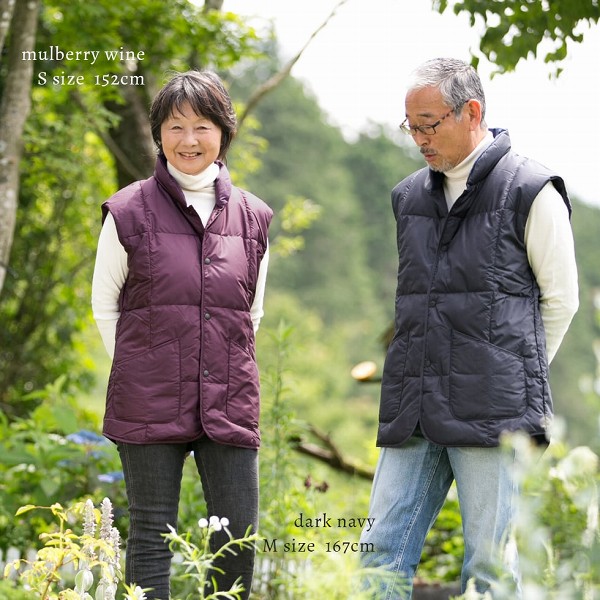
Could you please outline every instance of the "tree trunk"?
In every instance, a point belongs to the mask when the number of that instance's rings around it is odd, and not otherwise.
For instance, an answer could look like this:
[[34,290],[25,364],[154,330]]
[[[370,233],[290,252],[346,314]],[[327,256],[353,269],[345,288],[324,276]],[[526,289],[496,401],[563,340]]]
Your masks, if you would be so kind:
[[122,188],[134,181],[147,178],[152,175],[156,158],[150,127],[148,115],[150,101],[143,86],[124,85],[121,89],[124,102],[106,102],[105,107],[119,117],[118,124],[101,137],[115,159],[118,188]]
[[22,135],[26,119],[31,107],[31,91],[33,72],[33,61],[22,60],[22,52],[34,50],[40,0],[17,0],[10,24],[10,44],[8,49],[7,70],[2,98],[0,102],[0,185],[0,293],[3,286],[8,267],[8,263],[14,234],[19,185],[19,169],[22,150]]
[[[156,157],[148,117],[149,107],[151,100],[144,87],[126,85],[121,88],[121,96],[125,102],[107,102],[104,107],[119,117],[117,124],[101,137],[114,158],[116,167],[118,189],[122,188],[134,181],[147,178],[153,173]],[[203,9],[205,13],[212,10],[221,11],[224,0],[206,0]]]
[[4,46],[4,42],[6,38],[9,28],[15,4],[15,0],[0,0],[0,56],[2,55],[2,51]]

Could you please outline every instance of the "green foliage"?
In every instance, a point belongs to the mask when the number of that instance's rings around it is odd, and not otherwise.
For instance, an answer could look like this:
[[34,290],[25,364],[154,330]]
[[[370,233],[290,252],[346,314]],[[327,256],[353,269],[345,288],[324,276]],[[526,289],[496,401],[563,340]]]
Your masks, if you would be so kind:
[[600,482],[598,456],[585,446],[570,448],[564,443],[556,442],[541,459],[534,448],[523,458],[525,471],[522,483],[524,498],[517,535],[524,574],[525,590],[542,586],[553,594],[546,597],[566,599],[590,597],[588,594],[600,592],[600,580],[597,573],[598,565],[595,559],[600,542],[600,533],[598,527],[598,486]]
[[[300,289],[297,294],[275,290],[274,286],[269,288],[267,310],[259,331],[258,351],[262,374],[265,379],[262,396],[263,407],[270,406],[271,374],[275,372],[277,355],[269,333],[278,329],[279,323],[283,322],[293,329],[293,341],[286,349],[285,383],[286,387],[284,406],[299,416],[303,423],[310,423],[327,432],[334,432],[341,448],[366,460],[369,450],[374,444],[372,438],[375,434],[377,414],[376,405],[377,386],[357,384],[350,376],[352,354],[348,340],[342,327],[331,327],[318,312],[316,308],[302,303]],[[363,345],[354,349],[356,354],[366,352],[368,338]],[[263,420],[268,417],[268,408],[263,408]],[[274,266],[282,258],[273,257]]]
[[280,228],[279,232],[275,231],[273,235],[276,239],[271,248],[273,252],[283,257],[287,257],[305,247],[305,240],[301,233],[312,225],[319,216],[321,212],[321,208],[310,200],[304,198],[291,196],[280,211],[278,222]]
[[[446,0],[433,0],[433,8],[442,14],[451,5],[455,13],[468,12],[473,27],[479,18],[486,24],[485,31],[479,43],[479,50],[485,57],[497,66],[500,73],[512,71],[521,59],[537,55],[543,42],[553,43],[552,49],[545,51],[544,59],[546,63],[559,63],[566,58],[569,41],[581,42],[584,34],[575,32],[582,23],[592,24],[597,23],[600,18],[600,7],[597,2],[586,0],[529,0],[525,2],[510,0],[496,0],[492,2],[485,2],[481,0],[466,0],[450,2]],[[556,75],[560,74],[562,69],[557,64]],[[479,59],[474,57],[475,63]]]
[[[65,106],[53,111],[35,112],[27,123],[19,208],[17,214],[17,229],[13,245],[11,266],[0,301],[0,399],[0,408],[12,418],[27,415],[37,404],[37,399],[26,394],[69,372],[69,381],[84,387],[91,383],[90,371],[94,367],[78,336],[90,324],[89,303],[89,290],[95,243],[99,229],[99,214],[94,207],[109,193],[111,180],[107,156],[96,136],[86,133],[89,124],[86,116]],[[36,90],[34,97],[41,102],[49,101],[50,95],[47,90]]]
[[[92,3],[54,0],[44,2],[35,50],[43,53],[54,47],[60,51],[99,50],[96,61],[60,59],[36,61],[31,112],[24,136],[25,147],[22,160],[20,198],[10,269],[0,299],[0,407],[11,419],[28,415],[36,406],[36,398],[24,396],[65,373],[84,390],[90,385],[94,366],[80,336],[90,325],[89,296],[95,249],[100,226],[100,204],[116,190],[115,161],[105,145],[108,131],[117,125],[116,107],[130,103],[145,111],[167,70],[205,66],[215,69],[229,69],[242,58],[255,59],[259,54],[257,34],[233,13],[203,10],[203,6],[184,0],[129,2],[116,3],[106,0]],[[102,86],[94,84],[94,78],[109,74],[143,76],[143,85]],[[84,75],[85,84],[76,86],[50,84],[53,75]],[[138,57],[133,60],[109,59],[105,51],[131,51]],[[117,155],[128,152],[112,146]]]
[[[172,551],[178,553],[181,557],[176,566],[174,578],[180,581],[185,581],[192,584],[187,586],[188,592],[179,591],[177,597],[183,600],[216,600],[220,598],[228,600],[239,600],[244,589],[241,580],[237,580],[229,590],[215,590],[207,594],[206,589],[211,570],[223,573],[221,569],[214,566],[215,561],[228,555],[235,555],[241,550],[253,547],[259,539],[258,534],[250,534],[250,527],[242,538],[234,538],[227,528],[228,520],[224,518],[211,517],[210,520],[200,519],[197,525],[200,531],[199,541],[194,543],[191,531],[179,535],[170,525],[170,532],[165,536]],[[210,540],[215,531],[223,530],[227,533],[229,540],[213,553],[210,548]]]
[[[296,371],[302,356],[306,357],[301,330],[281,320],[276,329],[266,332],[269,338],[261,343],[267,354],[262,371],[262,421],[263,442],[260,457],[260,483],[261,505],[260,524],[262,540],[258,545],[258,568],[255,575],[257,597],[272,599],[325,597],[329,600],[339,600],[367,598],[359,592],[361,576],[385,578],[387,574],[361,569],[358,561],[360,528],[342,529],[338,524],[338,518],[349,520],[366,515],[369,487],[365,482],[319,467],[293,453],[291,442],[303,433],[305,412],[299,420],[296,407],[302,406],[302,394]],[[305,519],[322,518],[327,514],[331,519],[330,527],[310,527]],[[322,412],[323,401],[316,403]]]
[[600,444],[597,432],[597,416],[600,410],[600,398],[594,388],[594,381],[599,375],[597,356],[594,349],[600,336],[600,328],[597,293],[600,288],[600,271],[597,252],[598,234],[600,230],[600,209],[574,201],[572,223],[575,242],[579,284],[579,309],[572,322],[559,351],[552,363],[550,371],[551,384],[555,406],[555,412],[567,420],[567,433],[571,443],[589,445],[596,451],[600,451]]
[[39,505],[49,505],[55,502],[63,503],[91,496],[97,499],[108,492],[118,499],[121,510],[126,505],[120,486],[100,481],[99,476],[116,472],[120,467],[115,448],[97,436],[90,436],[88,442],[85,437],[72,435],[82,427],[97,428],[97,422],[77,408],[76,400],[63,392],[60,386],[64,381],[48,388],[44,402],[26,419],[20,419],[10,422],[0,412],[0,452],[2,459],[0,466],[0,549],[3,553],[12,546],[24,552],[30,547],[31,542],[48,529],[50,522],[44,518],[48,513],[35,514],[26,519],[20,516],[13,518],[18,509],[22,504]]
[[[260,123],[251,115],[246,118],[243,129],[237,133],[235,140],[228,153],[228,166],[233,180],[237,186],[245,189],[248,187],[247,182],[247,177],[251,174],[256,172],[260,169],[262,157],[268,148],[267,142],[260,134]],[[238,115],[241,108],[240,103],[234,103],[236,112]]]
[[[98,600],[114,599],[118,582],[121,577],[120,564],[120,535],[113,526],[112,505],[107,497],[102,501],[101,510],[96,510],[91,501],[77,503],[66,510],[59,502],[47,507],[28,505],[21,507],[15,515],[20,516],[39,509],[47,510],[58,522],[58,530],[41,534],[40,538],[44,543],[44,547],[37,552],[35,559],[18,559],[6,565],[4,572],[5,577],[16,571],[24,587],[34,590],[40,600],[94,600],[89,592],[94,582],[94,570],[99,571],[100,576],[97,583],[95,597]],[[76,571],[73,589],[67,588],[63,583],[65,569],[70,567]],[[77,535],[69,527],[75,518],[79,519],[83,516],[84,521],[83,534]],[[127,594],[126,600],[135,600],[136,596]]]
[[354,321],[351,335],[367,323],[381,320],[379,305],[373,294],[372,277],[367,265],[361,228],[361,207],[352,189],[352,179],[344,165],[347,146],[338,129],[327,124],[324,116],[315,100],[307,95],[300,83],[288,78],[258,105],[256,115],[262,126],[260,133],[271,150],[264,155],[261,169],[248,178],[249,188],[269,203],[276,210],[272,228],[275,239],[282,226],[281,212],[289,197],[305,198],[320,209],[319,219],[304,233],[304,248],[285,261],[274,261],[269,270],[269,288],[294,290],[306,306],[317,311],[319,315],[331,325]]
[[[7,564],[4,571],[5,580],[0,588],[11,589],[11,597],[16,600],[34,598],[43,600],[115,600],[118,586],[122,581],[120,535],[113,523],[112,503],[105,497],[98,510],[90,500],[75,503],[65,509],[59,502],[47,507],[31,505],[22,506],[15,515],[19,517],[43,510],[50,513],[50,519],[58,521],[58,527],[39,535],[45,546],[38,550],[34,559],[18,559]],[[211,570],[219,569],[213,565],[215,560],[229,554],[236,554],[239,550],[251,547],[256,543],[258,536],[249,532],[242,538],[234,539],[227,529],[228,521],[212,516],[210,520],[200,519],[193,531],[199,527],[200,537],[197,543],[193,541],[191,531],[180,535],[172,528],[165,536],[171,550],[180,557],[173,578],[179,581],[192,582],[189,593],[179,591],[178,598],[183,599],[215,600],[219,598],[238,600],[244,588],[238,580],[229,590],[215,590],[208,594],[205,589]],[[123,600],[146,600],[144,590],[133,584],[124,586]],[[214,532],[224,530],[230,539],[215,552],[210,550],[210,539]],[[77,534],[71,528],[74,522],[83,520],[83,533]],[[18,583],[7,583],[6,578],[15,572],[18,576]],[[32,590],[32,594],[25,593],[19,586]]]
[[8,579],[2,579],[0,582],[0,598],[4,598],[12,600],[39,600],[39,596],[34,592],[20,587],[18,583]]
[[[70,74],[84,74],[91,84],[95,74],[101,76],[106,73],[130,74],[137,73],[144,75],[148,93],[146,97],[151,98],[160,86],[163,73],[168,69],[183,70],[200,67],[226,69],[237,63],[242,57],[253,58],[257,56],[258,39],[254,30],[246,25],[240,17],[230,12],[204,11],[202,6],[188,0],[145,0],[138,2],[114,2],[103,0],[94,3],[51,0],[44,3],[44,11],[36,48],[44,50],[60,39],[60,47],[66,50],[85,49],[97,49],[102,50],[93,66],[90,61],[78,63],[59,61],[43,65],[49,74],[66,70]],[[103,88],[92,84],[82,90],[87,94],[100,94],[101,98],[121,96],[124,90],[113,87]],[[134,60],[113,60],[103,52],[121,49],[145,53]]]
[[[584,600],[595,597],[600,591],[600,531],[598,522],[600,474],[599,470],[600,458],[586,446],[572,447],[562,440],[558,431],[556,439],[544,453],[525,436],[517,435],[508,436],[505,443],[516,451],[518,484],[521,490],[515,529],[524,598],[543,598],[547,600]],[[512,600],[514,593],[511,582],[502,581],[492,596],[498,600]],[[487,600],[491,596],[478,594],[472,589],[459,598],[463,600]]]
[[[295,435],[298,424],[294,422],[293,412],[287,401],[291,391],[286,382],[286,372],[289,368],[288,353],[291,347],[292,328],[280,322],[276,330],[270,335],[273,350],[272,355],[273,364],[263,370],[262,381],[263,387],[262,400],[263,404],[261,426],[263,437],[261,454],[260,483],[261,506],[260,519],[261,535],[268,543],[261,548],[265,551],[272,540],[277,540],[281,544],[290,541],[295,533],[291,516],[308,509],[307,496],[300,487],[302,479],[297,463],[292,460],[289,439]],[[276,597],[277,590],[283,585],[287,590],[294,584],[294,577],[290,575],[289,562],[275,553],[270,558],[267,571],[259,574],[268,597]]]
[[353,192],[358,200],[361,211],[360,222],[366,247],[367,263],[376,275],[370,284],[374,287],[376,297],[386,301],[386,311],[393,319],[393,300],[396,291],[398,260],[397,256],[395,223],[391,203],[391,190],[400,181],[414,171],[423,167],[422,159],[416,157],[413,146],[402,145],[406,140],[401,137],[399,143],[392,139],[390,133],[380,126],[361,134],[355,142],[347,145],[347,155],[344,161],[347,171],[352,177]]

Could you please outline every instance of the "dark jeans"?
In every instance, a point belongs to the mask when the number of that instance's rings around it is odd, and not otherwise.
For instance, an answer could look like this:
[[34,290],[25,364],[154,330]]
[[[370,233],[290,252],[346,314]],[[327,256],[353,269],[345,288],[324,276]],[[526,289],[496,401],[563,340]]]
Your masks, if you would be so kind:
[[[186,454],[192,450],[201,480],[209,516],[227,517],[230,523],[228,527],[234,538],[243,537],[250,524],[256,533],[258,525],[258,454],[256,450],[233,447],[215,443],[204,437],[192,443],[142,445],[118,444],[123,469],[129,505],[130,527],[126,550],[126,582],[153,589],[147,595],[148,600],[169,600],[169,578],[172,554],[162,534],[168,532],[167,523],[176,528],[183,466]],[[255,549],[241,551],[236,548],[237,555],[230,555],[214,564],[225,573],[214,571],[209,575],[215,577],[219,590],[229,590],[233,582],[241,576],[246,591],[242,598],[248,598],[251,589]],[[225,532],[216,532],[211,539],[213,552],[229,539]]]

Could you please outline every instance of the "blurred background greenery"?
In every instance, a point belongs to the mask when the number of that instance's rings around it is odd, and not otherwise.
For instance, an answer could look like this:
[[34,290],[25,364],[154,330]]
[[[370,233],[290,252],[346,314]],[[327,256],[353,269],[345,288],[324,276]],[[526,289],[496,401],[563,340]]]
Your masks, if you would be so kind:
[[[293,523],[299,512],[363,518],[367,513],[370,478],[377,454],[374,444],[378,409],[378,385],[354,381],[349,372],[359,361],[373,360],[381,371],[393,308],[397,259],[390,191],[394,184],[423,164],[417,153],[393,132],[373,123],[351,142],[329,121],[313,95],[290,74],[254,104],[257,90],[283,69],[275,36],[258,35],[240,16],[218,10],[219,3],[191,4],[185,0],[92,3],[50,0],[41,3],[34,48],[44,50],[57,43],[65,48],[144,49],[147,57],[139,61],[77,63],[87,82],[76,87],[40,85],[40,71],[48,78],[66,72],[64,61],[36,61],[32,77],[31,110],[22,135],[19,198],[10,261],[0,296],[0,551],[13,547],[26,550],[49,524],[38,518],[14,519],[16,508],[27,503],[43,505],[89,496],[110,495],[122,534],[126,529],[124,493],[114,448],[98,439],[72,436],[83,429],[99,435],[109,363],[90,313],[90,289],[102,202],[121,186],[151,174],[154,158],[148,133],[147,108],[168,69],[210,68],[219,72],[229,87],[243,125],[227,162],[235,182],[264,199],[276,211],[271,233],[272,249],[264,316],[257,338],[263,386],[262,519],[264,536],[282,539],[358,539],[359,530],[324,532],[296,528]],[[568,443],[599,449],[600,273],[597,250],[600,210],[574,199],[573,222],[580,278],[580,309],[551,368],[555,410],[565,421]],[[424,577],[455,581],[461,560],[460,523],[452,497],[440,519],[444,525],[426,549]],[[189,473],[182,494],[181,526],[190,527],[204,511],[197,477]],[[290,569],[273,561],[265,594],[277,595],[277,581],[291,582]],[[333,466],[295,450],[312,442],[334,456]],[[355,476],[335,468],[340,455],[368,473]],[[121,84],[105,87],[94,84],[94,76],[112,72]],[[5,56],[0,73],[0,94],[7,91],[10,63]]]

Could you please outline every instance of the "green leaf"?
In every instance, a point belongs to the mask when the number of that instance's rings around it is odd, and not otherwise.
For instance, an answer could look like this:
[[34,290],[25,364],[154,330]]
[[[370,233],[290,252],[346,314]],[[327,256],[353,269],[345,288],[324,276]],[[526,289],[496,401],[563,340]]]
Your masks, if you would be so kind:
[[16,511],[15,516],[19,516],[25,513],[35,509],[39,508],[38,506],[34,505],[26,505],[21,507]]

